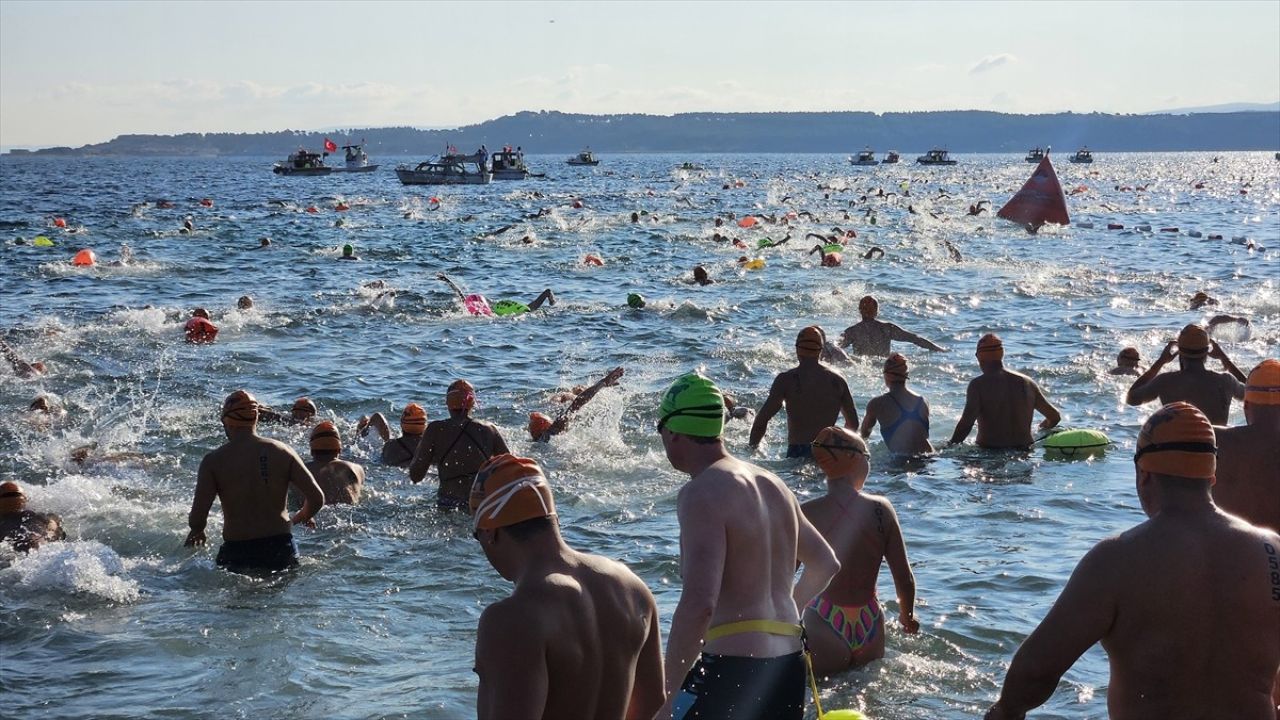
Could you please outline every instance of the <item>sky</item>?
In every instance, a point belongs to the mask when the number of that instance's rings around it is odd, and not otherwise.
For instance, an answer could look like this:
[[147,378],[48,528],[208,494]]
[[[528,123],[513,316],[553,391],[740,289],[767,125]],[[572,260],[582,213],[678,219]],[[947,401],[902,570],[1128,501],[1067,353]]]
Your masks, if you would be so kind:
[[1273,103],[1280,99],[1280,2],[603,2],[35,2],[0,0],[0,146],[84,145],[132,133],[243,132],[389,126],[458,127],[529,109],[598,114],[686,112],[988,110],[1019,113],[1078,112],[1137,113],[1238,102]]

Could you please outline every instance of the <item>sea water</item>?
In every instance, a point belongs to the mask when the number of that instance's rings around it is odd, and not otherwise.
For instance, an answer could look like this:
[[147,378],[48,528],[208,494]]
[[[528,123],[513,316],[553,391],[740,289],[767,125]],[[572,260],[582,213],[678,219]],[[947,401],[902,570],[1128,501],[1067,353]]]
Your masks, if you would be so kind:
[[[48,363],[48,375],[25,380],[0,367],[0,479],[23,482],[33,508],[63,515],[69,539],[24,556],[0,549],[0,715],[17,718],[464,718],[474,715],[473,647],[478,614],[511,589],[487,564],[464,517],[434,511],[434,479],[412,486],[402,470],[377,464],[378,443],[353,437],[357,417],[419,401],[433,420],[444,416],[444,388],[457,377],[475,383],[478,417],[498,424],[513,451],[538,458],[552,481],[568,543],[627,563],[655,592],[665,635],[680,592],[675,495],[686,478],[669,467],[654,429],[659,395],[675,376],[700,368],[748,407],[759,407],[775,374],[794,365],[795,331],[817,322],[832,336],[856,321],[858,298],[874,293],[883,318],[952,349],[938,354],[899,343],[912,365],[911,386],[931,402],[934,444],[949,438],[975,367],[973,344],[986,331],[1003,336],[1008,366],[1034,377],[1070,426],[1103,429],[1116,443],[1103,458],[1076,462],[1047,461],[1040,452],[989,453],[965,444],[926,461],[893,465],[876,433],[868,491],[887,495],[897,508],[918,584],[919,635],[902,634],[888,571],[879,580],[889,628],[886,659],[823,682],[825,707],[857,707],[878,719],[975,717],[995,698],[1014,650],[1048,610],[1079,558],[1099,540],[1142,521],[1131,461],[1136,430],[1154,407],[1130,408],[1122,400],[1131,378],[1107,375],[1122,346],[1139,347],[1145,367],[1182,326],[1221,312],[1250,318],[1251,328],[1218,339],[1241,369],[1280,353],[1280,166],[1269,153],[1099,155],[1095,165],[1058,165],[1075,225],[1029,235],[1017,226],[964,212],[981,198],[999,207],[1031,173],[1019,155],[960,156],[955,167],[851,167],[842,155],[606,155],[598,168],[569,168],[560,157],[529,156],[538,178],[473,187],[403,187],[390,171],[312,178],[273,176],[270,158],[211,159],[5,158],[0,161],[0,323],[20,356]],[[305,394],[341,429],[348,457],[369,467],[366,498],[356,507],[330,507],[296,537],[304,559],[298,570],[266,581],[222,572],[212,562],[222,523],[215,506],[206,550],[182,548],[198,462],[224,440],[217,414],[222,397],[240,387],[280,410]],[[1068,671],[1039,717],[1104,718],[1108,675],[1105,654],[1095,646]],[[815,467],[784,459],[785,419],[779,415],[757,455],[747,450],[748,422],[727,425],[728,449],[777,473],[803,500],[824,491]],[[617,365],[627,371],[549,445],[533,445],[523,430],[529,411],[556,412],[555,393],[593,381]],[[471,292],[527,302],[550,286],[559,304],[518,318],[471,318],[435,274],[444,271]],[[885,257],[820,268],[803,234],[856,229],[853,248],[882,247]],[[790,226],[722,227],[752,250],[712,241],[716,215],[780,215],[807,210]],[[858,359],[842,369],[860,409],[883,389],[878,359]],[[221,332],[213,346],[186,345],[181,326],[195,306],[207,307]],[[42,392],[66,410],[48,423],[34,422],[24,408]],[[306,452],[305,429],[268,425],[263,432]],[[83,246],[97,251],[99,266],[75,269],[68,260]],[[1220,300],[1217,308],[1187,309],[1197,289]],[[717,282],[702,288],[690,280],[700,262]],[[96,442],[87,464],[71,462],[71,449]],[[789,244],[756,252],[757,240],[789,235]],[[738,269],[743,255],[766,260],[760,271]],[[649,299],[642,311],[625,306],[630,291]],[[251,311],[234,309],[245,293],[257,300]],[[56,242],[50,249],[29,244],[40,233]],[[582,263],[588,252],[605,259],[603,268]],[[337,260],[348,243],[361,261]]]

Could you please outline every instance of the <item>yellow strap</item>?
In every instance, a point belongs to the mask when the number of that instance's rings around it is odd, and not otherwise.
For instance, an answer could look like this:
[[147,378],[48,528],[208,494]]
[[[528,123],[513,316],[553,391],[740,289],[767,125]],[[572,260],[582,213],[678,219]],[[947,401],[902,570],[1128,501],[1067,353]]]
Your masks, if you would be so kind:
[[708,630],[705,638],[707,642],[731,635],[749,632],[760,632],[777,635],[793,637],[800,637],[803,631],[800,625],[773,620],[747,620],[719,625]]
[[825,715],[820,702],[819,691],[816,682],[816,678],[814,673],[810,651],[806,647],[804,651],[804,656],[806,664],[809,683],[812,693],[817,715],[817,720],[823,720]]

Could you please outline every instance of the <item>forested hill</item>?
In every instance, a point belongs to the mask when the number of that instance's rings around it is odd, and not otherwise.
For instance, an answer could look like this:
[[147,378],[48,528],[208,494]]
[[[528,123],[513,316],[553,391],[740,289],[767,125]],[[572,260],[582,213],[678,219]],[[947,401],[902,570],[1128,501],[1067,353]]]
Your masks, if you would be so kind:
[[527,153],[573,153],[587,146],[600,153],[648,152],[719,153],[849,153],[867,146],[881,152],[893,149],[912,154],[938,146],[956,152],[1023,152],[1029,148],[1050,145],[1065,153],[1086,145],[1096,151],[1211,151],[1280,149],[1280,112],[1245,112],[1174,115],[1055,114],[1020,115],[978,111],[887,113],[852,112],[692,113],[673,115],[588,115],[529,111],[451,130],[424,130],[408,127],[344,129],[327,133],[289,130],[267,133],[193,133],[177,135],[123,135],[107,142],[75,148],[50,148],[30,154],[91,156],[176,155],[235,156],[284,156],[299,147],[321,150],[325,136],[338,142],[366,140],[370,156],[440,154],[449,143],[466,152],[486,144],[491,151],[504,145],[522,146]]

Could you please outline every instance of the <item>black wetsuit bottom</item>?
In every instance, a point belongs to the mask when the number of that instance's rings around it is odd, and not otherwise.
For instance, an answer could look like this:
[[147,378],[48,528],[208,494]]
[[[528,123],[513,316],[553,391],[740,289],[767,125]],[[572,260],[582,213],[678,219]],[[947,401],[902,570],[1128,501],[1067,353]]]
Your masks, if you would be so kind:
[[673,705],[672,720],[801,720],[804,712],[806,687],[806,664],[802,653],[796,653],[768,658],[756,658],[710,654],[704,653],[687,675]]
[[225,541],[220,548],[216,558],[216,565],[237,573],[285,570],[298,564],[297,550],[290,533],[280,535],[237,541]]

